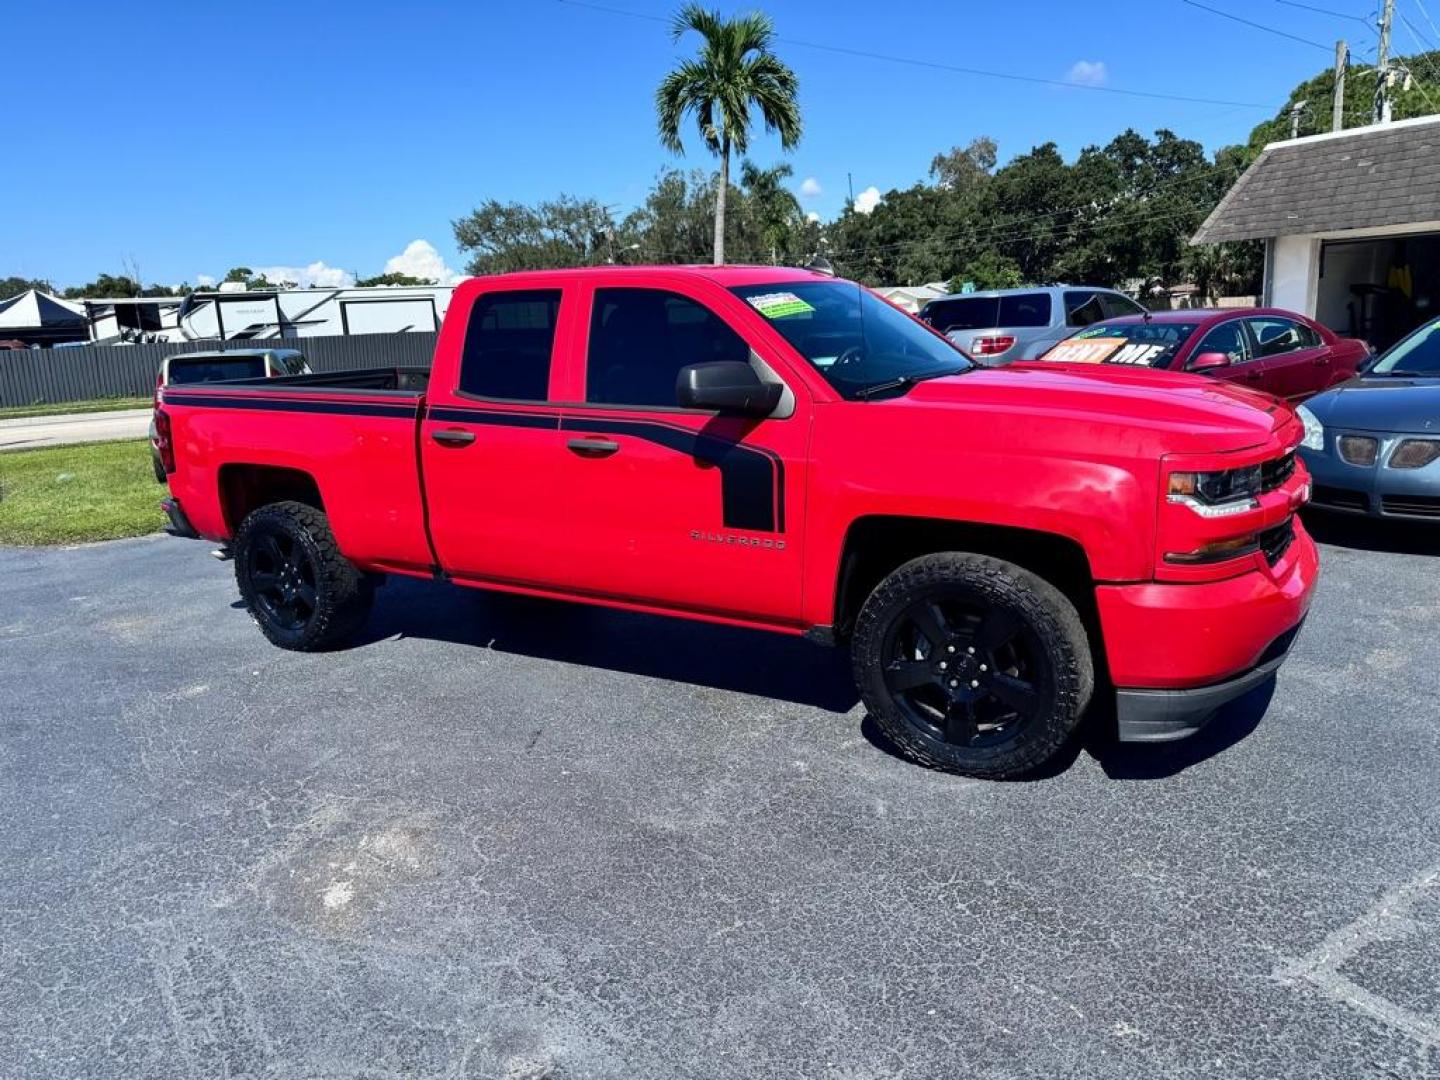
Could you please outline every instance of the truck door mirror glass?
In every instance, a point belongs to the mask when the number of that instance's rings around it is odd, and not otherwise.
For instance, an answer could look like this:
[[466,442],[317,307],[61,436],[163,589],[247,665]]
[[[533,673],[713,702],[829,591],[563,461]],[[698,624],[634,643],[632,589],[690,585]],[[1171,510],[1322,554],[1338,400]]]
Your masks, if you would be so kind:
[[784,388],[783,384],[763,382],[749,364],[736,361],[723,361],[687,365],[679,370],[675,393],[681,407],[754,417],[766,417],[772,414],[782,398]]
[[1192,372],[1207,372],[1228,366],[1231,362],[1227,354],[1222,352],[1215,351],[1201,353],[1192,359],[1189,366]]

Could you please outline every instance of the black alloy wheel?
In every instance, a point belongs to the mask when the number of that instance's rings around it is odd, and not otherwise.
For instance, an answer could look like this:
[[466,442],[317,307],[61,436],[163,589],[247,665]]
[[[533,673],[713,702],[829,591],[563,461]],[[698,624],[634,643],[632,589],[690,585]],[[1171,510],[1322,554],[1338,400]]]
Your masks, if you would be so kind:
[[316,570],[304,547],[295,536],[273,526],[260,532],[246,551],[246,572],[251,583],[256,604],[265,618],[287,633],[301,633],[317,612]]
[[1034,633],[1011,612],[997,608],[983,608],[966,597],[942,593],[913,602],[891,625],[885,648],[884,680],[895,701],[910,722],[944,743],[967,748],[989,748],[1013,741],[1041,714],[1048,700],[1053,679],[1048,660]]

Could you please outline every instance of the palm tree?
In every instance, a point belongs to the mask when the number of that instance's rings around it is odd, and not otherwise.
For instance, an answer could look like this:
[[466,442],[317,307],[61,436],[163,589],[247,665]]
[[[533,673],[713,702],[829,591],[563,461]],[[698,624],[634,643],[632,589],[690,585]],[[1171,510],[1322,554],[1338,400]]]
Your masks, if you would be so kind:
[[764,169],[745,159],[741,167],[741,185],[759,231],[759,238],[765,249],[770,250],[773,262],[777,254],[782,253],[789,257],[792,237],[802,226],[804,215],[800,203],[793,193],[783,182],[793,174],[792,166],[783,163]]
[[799,141],[802,125],[797,97],[798,81],[794,73],[769,50],[774,38],[773,22],[758,11],[726,21],[717,11],[709,11],[692,2],[677,12],[672,27],[672,40],[678,41],[691,29],[704,38],[698,57],[683,62],[662,81],[655,96],[662,144],[675,153],[683,153],[679,130],[687,114],[693,113],[707,148],[721,159],[716,199],[714,241],[714,264],[724,263],[725,204],[729,183],[729,160],[732,149],[743,155],[748,147],[751,105],[758,107],[767,131],[779,132],[783,149],[792,149]]

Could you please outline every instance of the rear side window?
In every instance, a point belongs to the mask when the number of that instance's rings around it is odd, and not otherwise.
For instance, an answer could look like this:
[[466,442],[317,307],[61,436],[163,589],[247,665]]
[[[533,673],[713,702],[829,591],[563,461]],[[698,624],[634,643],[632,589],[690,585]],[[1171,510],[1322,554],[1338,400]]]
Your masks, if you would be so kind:
[[678,294],[656,289],[618,288],[595,290],[587,358],[586,399],[589,403],[676,408],[676,384],[680,369],[691,364],[725,361],[749,362],[749,345],[724,321],[702,305]]
[[459,391],[481,397],[523,401],[543,401],[547,399],[552,352],[561,297],[561,289],[493,292],[481,295],[471,311],[462,356]]
[[1064,295],[1066,311],[1066,325],[1072,327],[1086,327],[1110,317],[1106,311],[1100,294],[1087,291],[1067,291]]
[[1047,293],[1021,293],[995,297],[976,296],[934,301],[926,306],[921,318],[942,333],[957,330],[1039,327],[1049,326],[1051,318],[1051,299]]
[[1247,321],[1256,344],[1256,358],[1265,358],[1281,355],[1306,347],[1301,335],[1302,326],[1294,321],[1286,318],[1270,316],[1252,318]]

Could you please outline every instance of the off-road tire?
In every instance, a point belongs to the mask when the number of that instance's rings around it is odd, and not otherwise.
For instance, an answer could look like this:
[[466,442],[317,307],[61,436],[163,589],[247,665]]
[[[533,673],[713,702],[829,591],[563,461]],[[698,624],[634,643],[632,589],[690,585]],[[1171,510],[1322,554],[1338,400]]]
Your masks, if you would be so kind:
[[[350,639],[366,620],[373,601],[374,582],[356,568],[340,551],[323,511],[297,501],[271,503],[254,510],[245,518],[231,543],[237,584],[244,604],[264,635],[277,647],[298,651],[320,651],[338,647]],[[276,534],[293,539],[313,570],[314,603],[311,615],[297,628],[288,628],[273,618],[258,596],[251,572],[254,564],[250,557],[253,546]]]
[[[877,586],[862,607],[851,643],[854,675],[862,700],[883,732],[905,755],[921,765],[969,776],[997,780],[1020,779],[1036,772],[1058,755],[1076,732],[1094,690],[1095,676],[1091,650],[1082,619],[1069,599],[1049,582],[1018,566],[987,556],[947,551],[919,557],[899,567]],[[964,603],[1012,617],[1029,630],[1026,636],[1048,666],[1047,689],[1032,720],[1022,725],[1009,743],[986,747],[953,745],[911,720],[886,681],[886,643],[903,614],[925,598],[939,595],[963,599]]]

